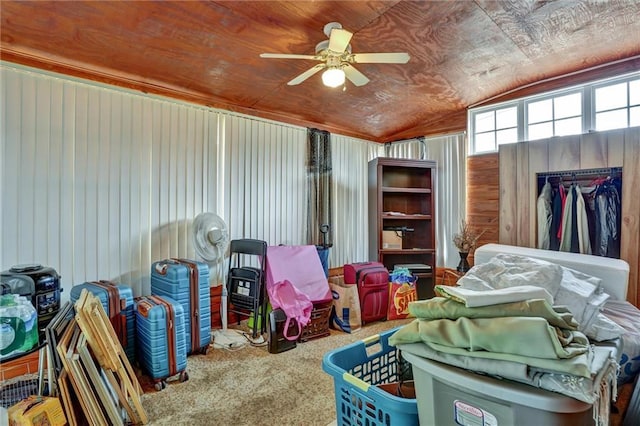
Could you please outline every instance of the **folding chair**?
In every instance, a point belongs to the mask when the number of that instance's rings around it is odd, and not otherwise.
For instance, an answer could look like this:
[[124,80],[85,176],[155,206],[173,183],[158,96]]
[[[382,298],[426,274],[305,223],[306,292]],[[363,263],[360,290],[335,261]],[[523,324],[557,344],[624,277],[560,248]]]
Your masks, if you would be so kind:
[[239,239],[230,241],[230,251],[228,277],[227,276],[228,312],[238,313],[238,325],[240,321],[240,316],[253,315],[253,326],[252,337],[257,338],[259,328],[261,333],[266,332],[266,317],[267,302],[265,282],[265,275],[267,248],[267,243],[261,240],[247,239]]

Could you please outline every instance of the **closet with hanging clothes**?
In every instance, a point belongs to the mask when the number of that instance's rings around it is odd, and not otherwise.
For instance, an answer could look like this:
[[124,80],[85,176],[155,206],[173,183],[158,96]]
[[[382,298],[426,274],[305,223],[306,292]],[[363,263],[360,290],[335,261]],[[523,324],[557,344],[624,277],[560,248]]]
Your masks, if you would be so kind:
[[537,174],[538,187],[537,208],[537,247],[543,249],[596,255],[615,258],[620,258],[621,197],[622,191],[622,167],[541,173]]

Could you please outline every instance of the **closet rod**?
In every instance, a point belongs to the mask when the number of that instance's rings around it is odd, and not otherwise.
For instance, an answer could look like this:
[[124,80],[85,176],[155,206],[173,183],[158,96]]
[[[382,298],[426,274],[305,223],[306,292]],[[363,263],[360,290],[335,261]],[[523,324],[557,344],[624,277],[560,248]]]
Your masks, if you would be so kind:
[[599,174],[603,174],[608,175],[613,177],[618,176],[622,173],[622,167],[611,167],[607,168],[601,168],[587,169],[571,171],[549,172],[537,173],[537,177],[568,177],[590,175]]

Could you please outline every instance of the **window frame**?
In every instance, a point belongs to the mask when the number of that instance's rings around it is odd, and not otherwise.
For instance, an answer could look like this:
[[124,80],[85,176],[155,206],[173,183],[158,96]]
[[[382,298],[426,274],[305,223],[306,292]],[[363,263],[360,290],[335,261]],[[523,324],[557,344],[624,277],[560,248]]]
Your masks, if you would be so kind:
[[[635,71],[627,74],[594,81],[585,84],[577,85],[489,105],[469,108],[467,128],[469,145],[468,149],[469,155],[481,155],[498,152],[500,145],[494,137],[494,150],[477,151],[475,140],[475,117],[480,114],[492,111],[495,113],[500,110],[513,107],[517,107],[517,134],[518,140],[512,143],[529,142],[528,105],[532,103],[564,96],[580,92],[582,105],[581,118],[581,134],[598,131],[595,129],[596,117],[595,105],[597,89],[622,83],[627,83],[627,97],[626,101],[627,121],[627,127],[629,127],[631,108],[638,105],[630,105],[630,93],[629,86],[630,82],[640,79],[640,71]],[[550,121],[553,125],[554,137],[555,135],[555,123],[560,120],[555,118],[554,112]],[[495,127],[492,132],[498,132]],[[534,142],[539,139],[530,141]]]
[[[519,113],[519,108],[513,103],[508,103],[496,108],[488,108],[477,113],[476,113],[474,117],[480,114],[488,112],[493,112],[493,119],[494,125],[491,131],[490,130],[478,133],[476,134],[483,134],[494,133],[494,146],[499,146],[500,144],[497,140],[497,132],[500,130],[510,129],[514,127],[501,128],[499,129],[496,124],[497,118],[497,112],[501,110],[513,108],[515,105],[516,109],[516,131],[518,135],[518,138],[520,138],[519,133],[519,128],[518,124],[520,120]],[[475,128],[475,120],[471,121],[470,125],[473,130],[471,134],[476,135]],[[481,151],[482,154],[495,151],[489,150]],[[474,139],[474,153],[475,151],[475,137]]]
[[[596,117],[598,113],[607,112],[624,109],[626,112],[626,116],[627,126],[624,128],[633,127],[629,125],[631,120],[631,108],[640,106],[640,103],[631,105],[631,96],[630,83],[637,80],[640,81],[640,73],[636,73],[636,75],[631,75],[626,78],[620,78],[613,82],[598,82],[591,85],[591,92],[593,99],[593,107],[591,111],[591,119],[593,131],[598,131],[596,128]],[[617,108],[600,111],[596,111],[596,90],[602,88],[619,84],[622,83],[626,84],[626,103],[624,107]]]
[[[559,92],[552,92],[537,96],[529,97],[523,99],[523,113],[524,117],[523,124],[523,135],[522,141],[530,141],[534,142],[545,138],[530,140],[529,137],[529,128],[532,124],[529,121],[529,105],[535,103],[547,100],[551,100],[552,106],[552,116],[550,120],[538,122],[533,124],[540,124],[550,122],[552,125],[553,133],[550,137],[558,136],[556,133],[556,122],[569,118],[575,118],[579,117],[581,122],[581,133],[585,133],[584,116],[585,107],[584,102],[584,90],[581,88],[574,88],[572,89],[564,89]],[[555,118],[555,109],[554,104],[555,99],[573,94],[580,94],[581,112],[580,116],[574,116],[559,118]]]

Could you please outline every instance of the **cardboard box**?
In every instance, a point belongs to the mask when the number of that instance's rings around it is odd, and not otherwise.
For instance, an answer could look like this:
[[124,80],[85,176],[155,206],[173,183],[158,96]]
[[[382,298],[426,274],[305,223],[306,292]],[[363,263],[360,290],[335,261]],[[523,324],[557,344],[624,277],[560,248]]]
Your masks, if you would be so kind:
[[41,397],[32,395],[12,406],[8,410],[9,426],[36,426],[40,425],[63,426],[67,424],[66,418],[59,399],[54,397]]
[[391,231],[386,231],[382,230],[382,249],[402,249],[402,237],[398,235],[400,232],[389,230]]

